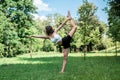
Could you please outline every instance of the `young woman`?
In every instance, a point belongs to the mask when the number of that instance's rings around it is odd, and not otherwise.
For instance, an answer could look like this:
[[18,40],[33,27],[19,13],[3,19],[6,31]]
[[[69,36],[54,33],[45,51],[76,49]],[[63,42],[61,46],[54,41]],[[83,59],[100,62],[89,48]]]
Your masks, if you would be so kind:
[[[68,14],[66,19],[58,28],[54,30],[52,26],[46,26],[45,29],[46,36],[31,36],[29,37],[41,38],[45,39],[49,39],[54,43],[59,44],[57,45],[62,45],[64,49],[63,50],[63,54],[64,52],[63,56],[64,55],[63,63],[61,71],[61,73],[64,73],[66,67],[67,59],[69,51],[70,46],[70,42],[73,36],[76,31],[77,27],[75,24],[74,20],[72,19],[69,11],[68,10]],[[72,28],[68,35],[63,38],[58,34],[58,31],[69,21],[72,27]]]

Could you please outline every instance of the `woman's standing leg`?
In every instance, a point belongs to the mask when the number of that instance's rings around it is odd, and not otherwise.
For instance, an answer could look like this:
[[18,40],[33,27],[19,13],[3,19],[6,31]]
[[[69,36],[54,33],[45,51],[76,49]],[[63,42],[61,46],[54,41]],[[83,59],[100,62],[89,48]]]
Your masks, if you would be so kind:
[[[69,48],[67,48],[63,50],[64,56],[63,63],[62,67],[61,72],[64,73],[66,67],[67,61],[69,50]],[[69,37],[70,35],[71,39],[76,31],[77,27],[74,21],[74,20],[71,19],[70,21],[72,28],[70,32],[69,33]],[[71,17],[70,12],[68,12],[68,17]]]
[[63,51],[64,58],[63,56],[63,63],[61,71],[61,73],[64,73],[66,67],[67,61],[69,50],[69,48],[65,49]]

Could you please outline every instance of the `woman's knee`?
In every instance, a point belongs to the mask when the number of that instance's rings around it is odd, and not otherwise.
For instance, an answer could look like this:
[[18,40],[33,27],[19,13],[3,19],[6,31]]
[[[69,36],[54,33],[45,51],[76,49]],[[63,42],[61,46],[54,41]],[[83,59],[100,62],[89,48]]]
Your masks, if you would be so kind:
[[64,59],[67,59],[68,55],[66,54],[64,54]]
[[66,60],[68,56],[69,50],[69,48],[65,49],[64,50],[64,60]]
[[68,56],[68,53],[64,53],[64,60],[66,60]]

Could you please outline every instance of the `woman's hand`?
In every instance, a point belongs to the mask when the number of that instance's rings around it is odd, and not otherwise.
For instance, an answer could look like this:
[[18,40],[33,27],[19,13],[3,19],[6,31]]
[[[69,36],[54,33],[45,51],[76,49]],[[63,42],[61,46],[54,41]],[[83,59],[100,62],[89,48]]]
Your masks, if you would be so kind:
[[73,19],[72,18],[69,10],[67,16],[68,21],[69,20]]
[[54,31],[57,33],[68,21],[72,19],[70,14],[70,10],[69,12],[68,10],[67,19],[65,19],[65,21]]

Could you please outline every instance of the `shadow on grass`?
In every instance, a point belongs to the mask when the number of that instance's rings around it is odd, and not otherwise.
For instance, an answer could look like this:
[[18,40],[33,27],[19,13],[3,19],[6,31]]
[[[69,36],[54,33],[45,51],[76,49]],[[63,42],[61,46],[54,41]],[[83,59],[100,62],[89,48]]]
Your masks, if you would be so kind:
[[[94,62],[95,60],[98,61],[106,61],[104,60],[109,61],[110,61],[111,58],[111,60],[120,61],[120,56],[86,56],[86,60],[84,60],[84,58],[80,56],[76,57],[70,56],[68,57],[68,61],[79,61],[77,62],[84,61],[89,61],[90,60]],[[52,63],[57,63],[58,64],[62,62],[63,58],[64,57],[40,57],[38,58],[19,58],[19,60],[23,61],[36,62],[36,61],[39,62]]]
[[44,63],[61,63],[61,62],[63,58],[61,57],[41,57],[39,58],[19,58],[19,60],[24,61],[36,62],[36,60],[39,64],[39,62]]
[[[0,80],[120,80],[120,76],[119,78],[120,72],[120,56],[117,57],[113,56],[109,56],[91,57],[86,57],[86,60],[83,59],[83,57],[75,57],[69,56],[68,58],[68,62],[66,70],[66,73],[64,75],[59,73],[60,69],[61,69],[62,61],[63,58],[61,57],[49,57],[31,58],[18,58],[19,62],[20,61],[24,63],[21,63],[12,64],[0,66]],[[26,61],[28,63],[25,63],[23,62]],[[115,74],[117,75],[114,75]]]

